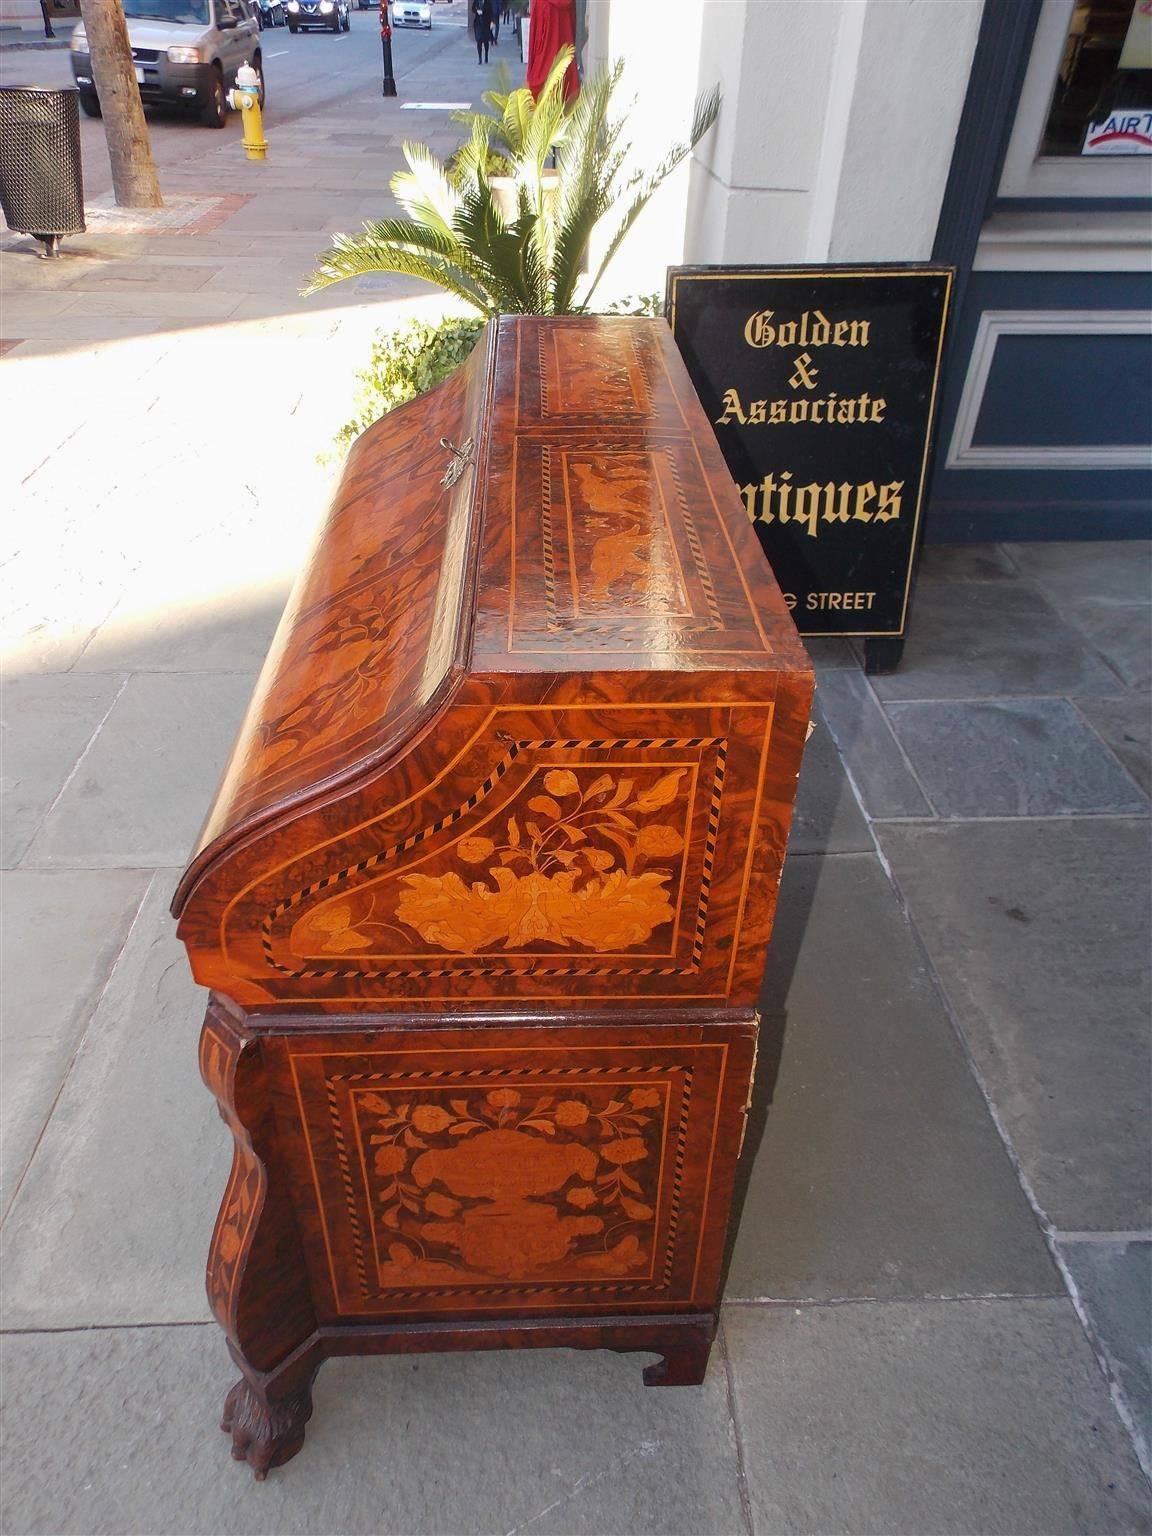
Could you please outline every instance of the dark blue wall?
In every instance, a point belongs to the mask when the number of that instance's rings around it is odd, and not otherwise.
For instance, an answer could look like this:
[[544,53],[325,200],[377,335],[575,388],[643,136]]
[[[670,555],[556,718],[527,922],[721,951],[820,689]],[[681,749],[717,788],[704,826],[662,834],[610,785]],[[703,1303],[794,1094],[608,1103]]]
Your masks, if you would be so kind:
[[944,469],[944,465],[980,315],[986,310],[1152,310],[1152,283],[1144,274],[1121,272],[971,272],[958,315],[954,318],[940,404],[935,469],[926,510],[925,539],[934,542],[992,539],[1081,539],[1152,536],[1152,343],[1147,336],[1004,336],[998,343],[974,437],[976,445],[1149,443],[1149,466],[1135,469]]

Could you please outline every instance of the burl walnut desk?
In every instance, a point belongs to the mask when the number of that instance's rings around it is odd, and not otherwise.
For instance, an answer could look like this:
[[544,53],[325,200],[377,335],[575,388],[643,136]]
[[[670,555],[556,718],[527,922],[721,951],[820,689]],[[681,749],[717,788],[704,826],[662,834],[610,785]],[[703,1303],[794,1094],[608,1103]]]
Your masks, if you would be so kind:
[[355,444],[325,527],[287,607],[198,849],[173,902],[196,979],[210,990],[200,1066],[235,1140],[235,1159],[211,1243],[207,1292],[242,1376],[225,1401],[224,1427],[259,1477],[301,1449],[315,1371],[327,1355],[542,1346],[602,1347],[663,1355],[644,1375],[649,1385],[699,1383],[713,1337],[729,1207],[757,1047],[757,998],[785,848],[811,695],[810,666],[663,320],[528,317],[493,321],[468,364],[436,390],[385,417]]

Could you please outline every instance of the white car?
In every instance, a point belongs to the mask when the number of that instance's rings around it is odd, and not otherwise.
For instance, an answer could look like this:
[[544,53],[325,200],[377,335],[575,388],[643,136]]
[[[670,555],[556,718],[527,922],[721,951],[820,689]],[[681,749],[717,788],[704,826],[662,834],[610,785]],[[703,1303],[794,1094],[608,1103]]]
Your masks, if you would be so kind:
[[394,0],[391,6],[392,26],[409,26],[432,29],[432,10],[429,0]]

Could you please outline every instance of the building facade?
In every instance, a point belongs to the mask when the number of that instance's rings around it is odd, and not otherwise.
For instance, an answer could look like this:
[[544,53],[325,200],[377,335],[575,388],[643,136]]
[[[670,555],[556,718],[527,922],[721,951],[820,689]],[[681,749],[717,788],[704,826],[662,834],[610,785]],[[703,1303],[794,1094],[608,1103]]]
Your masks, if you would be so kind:
[[627,84],[646,107],[630,121],[641,158],[657,156],[688,119],[697,92],[721,85],[722,117],[682,175],[645,215],[647,239],[635,239],[616,273],[617,290],[638,293],[655,287],[650,251],[666,252],[666,263],[849,263],[938,260],[956,265],[957,284],[941,394],[935,470],[925,525],[928,539],[1147,537],[1152,530],[1152,0],[659,0],[588,0],[580,7],[586,68],[624,58]]

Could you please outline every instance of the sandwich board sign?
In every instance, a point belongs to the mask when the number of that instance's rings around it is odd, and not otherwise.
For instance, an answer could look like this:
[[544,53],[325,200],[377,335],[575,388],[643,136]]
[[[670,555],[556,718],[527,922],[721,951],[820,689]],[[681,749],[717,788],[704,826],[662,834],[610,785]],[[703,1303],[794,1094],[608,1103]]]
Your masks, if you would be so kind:
[[936,265],[881,265],[815,268],[685,266],[669,269],[665,314],[745,506],[802,635],[900,639],[905,631],[927,477],[941,355],[953,271]]

